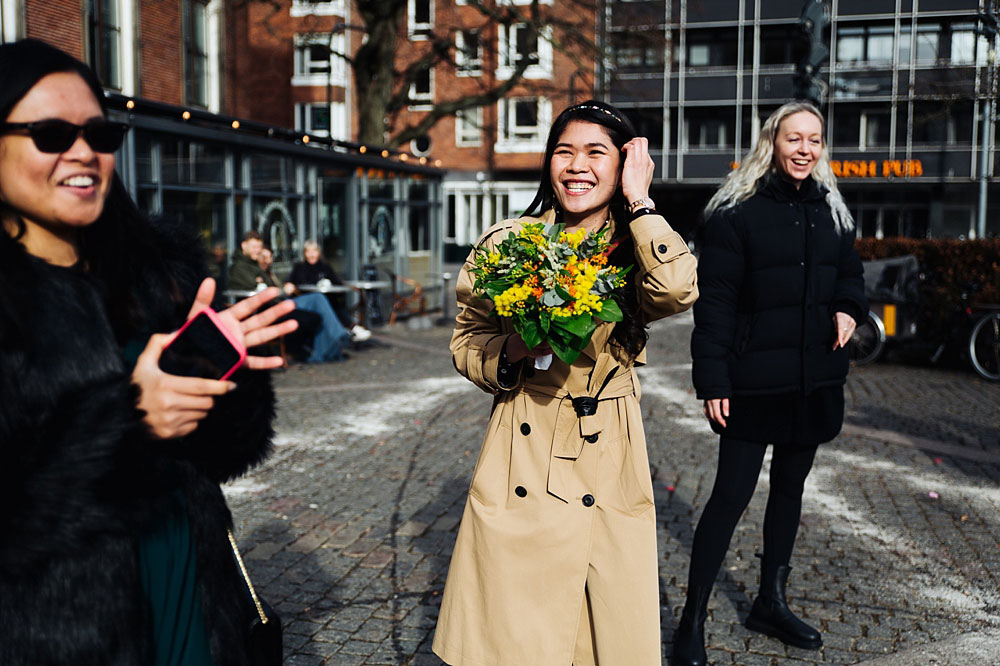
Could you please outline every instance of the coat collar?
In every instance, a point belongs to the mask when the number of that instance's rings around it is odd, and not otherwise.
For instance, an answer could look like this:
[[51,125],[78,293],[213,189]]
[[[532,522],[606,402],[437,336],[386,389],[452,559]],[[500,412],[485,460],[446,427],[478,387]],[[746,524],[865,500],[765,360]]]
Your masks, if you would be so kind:
[[824,198],[827,192],[826,188],[812,177],[806,178],[798,189],[788,178],[787,179],[772,169],[765,177],[760,189],[760,193],[780,203],[795,203],[820,200]]

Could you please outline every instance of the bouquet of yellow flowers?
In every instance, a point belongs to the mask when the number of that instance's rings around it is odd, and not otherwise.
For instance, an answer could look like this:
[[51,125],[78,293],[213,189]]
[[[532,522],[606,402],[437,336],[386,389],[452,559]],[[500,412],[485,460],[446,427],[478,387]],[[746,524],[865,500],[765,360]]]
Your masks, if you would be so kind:
[[491,299],[495,305],[494,315],[512,318],[514,328],[530,350],[547,340],[556,356],[571,365],[589,343],[598,321],[621,322],[622,312],[612,293],[615,288],[624,285],[626,275],[631,267],[618,268],[607,265],[608,256],[614,248],[605,237],[606,230],[590,234],[584,229],[566,233],[564,224],[531,223],[511,233],[492,250],[477,248],[471,272],[475,277],[474,291],[477,297]]

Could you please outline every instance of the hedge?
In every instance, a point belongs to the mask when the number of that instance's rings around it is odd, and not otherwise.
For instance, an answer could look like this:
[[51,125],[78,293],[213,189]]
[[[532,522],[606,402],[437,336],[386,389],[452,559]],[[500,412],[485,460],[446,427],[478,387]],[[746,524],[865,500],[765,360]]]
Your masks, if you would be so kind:
[[926,278],[919,285],[920,301],[917,328],[925,339],[938,340],[947,333],[964,285],[976,284],[980,289],[970,295],[970,304],[1000,304],[1000,238],[977,240],[893,238],[884,239],[866,238],[857,239],[856,246],[862,260],[880,259],[911,254],[915,255]]

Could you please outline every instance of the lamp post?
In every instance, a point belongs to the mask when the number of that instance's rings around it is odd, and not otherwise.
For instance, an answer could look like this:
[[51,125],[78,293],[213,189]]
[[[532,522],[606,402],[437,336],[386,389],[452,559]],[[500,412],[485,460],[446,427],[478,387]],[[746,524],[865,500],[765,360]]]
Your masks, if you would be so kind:
[[985,99],[982,106],[981,135],[981,158],[979,162],[979,185],[977,215],[976,237],[980,239],[985,238],[988,201],[988,161],[992,152],[992,126],[993,104],[997,54],[995,50],[995,40],[998,29],[998,23],[992,0],[988,0],[979,15],[979,23],[977,32],[986,38],[988,46]]

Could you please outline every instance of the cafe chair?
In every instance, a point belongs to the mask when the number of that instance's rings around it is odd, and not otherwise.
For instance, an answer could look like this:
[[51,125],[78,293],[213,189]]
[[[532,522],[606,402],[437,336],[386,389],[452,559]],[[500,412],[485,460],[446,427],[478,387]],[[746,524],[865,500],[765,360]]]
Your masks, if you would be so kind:
[[[399,314],[413,314],[412,306],[415,302],[418,306],[416,314],[423,316],[426,312],[426,298],[423,294],[423,289],[421,284],[417,280],[399,275],[394,275],[393,305],[389,320],[389,326],[393,326]],[[395,284],[395,279],[413,289],[408,294],[404,295],[396,291]]]

